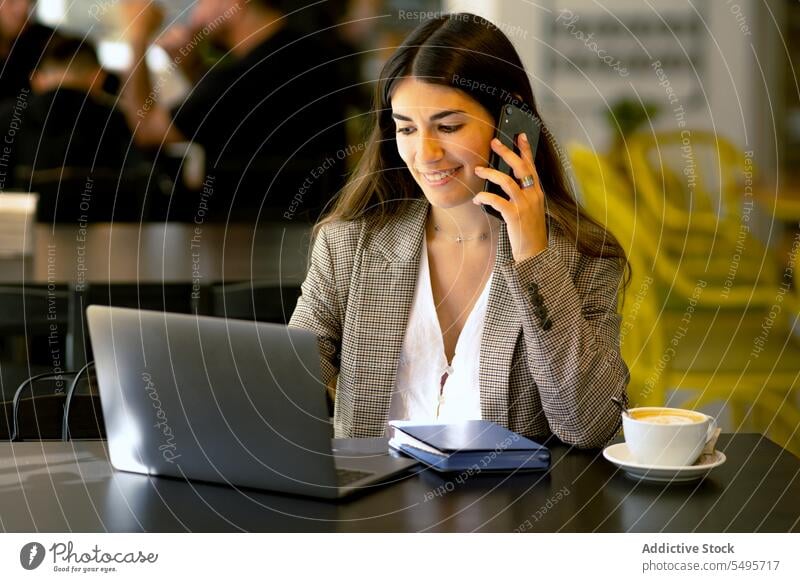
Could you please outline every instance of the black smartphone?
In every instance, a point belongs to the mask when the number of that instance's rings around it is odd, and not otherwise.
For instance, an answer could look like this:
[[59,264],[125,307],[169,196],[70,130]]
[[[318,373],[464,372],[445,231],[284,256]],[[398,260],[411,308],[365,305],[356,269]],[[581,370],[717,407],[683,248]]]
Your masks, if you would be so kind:
[[[512,104],[504,104],[501,110],[495,137],[519,155],[520,151],[515,140],[520,134],[525,133],[530,144],[534,159],[536,154],[541,128],[541,122],[529,108],[524,109]],[[513,170],[499,155],[492,151],[490,157],[489,166],[513,177]],[[501,187],[486,179],[484,190],[508,200],[509,196],[503,191]],[[489,205],[481,205],[485,212],[502,220],[502,215]]]

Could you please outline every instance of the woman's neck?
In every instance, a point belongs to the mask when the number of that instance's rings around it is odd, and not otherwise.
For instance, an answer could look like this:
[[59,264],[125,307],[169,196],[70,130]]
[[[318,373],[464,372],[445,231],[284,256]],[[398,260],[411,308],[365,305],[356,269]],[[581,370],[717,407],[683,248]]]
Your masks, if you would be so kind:
[[431,206],[427,226],[429,235],[434,238],[438,235],[442,235],[447,238],[454,239],[461,236],[464,240],[480,239],[485,234],[488,239],[492,240],[496,239],[500,226],[500,220],[484,212],[481,207],[474,205],[471,201],[459,206],[447,209]]

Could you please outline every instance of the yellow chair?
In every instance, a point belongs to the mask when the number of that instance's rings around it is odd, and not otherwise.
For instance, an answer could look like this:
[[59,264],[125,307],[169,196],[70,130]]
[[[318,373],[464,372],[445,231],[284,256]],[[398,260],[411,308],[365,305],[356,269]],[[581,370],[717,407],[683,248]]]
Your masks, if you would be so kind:
[[[698,304],[713,309],[758,307],[771,306],[774,302],[778,286],[754,285],[745,285],[735,278],[730,285],[712,280],[704,274],[688,273],[680,259],[665,251],[661,240],[646,211],[630,193],[630,186],[609,163],[592,152],[576,146],[571,148],[573,165],[579,165],[582,171],[588,173],[599,183],[586,183],[576,168],[577,178],[581,184],[587,206],[595,206],[588,211],[616,232],[629,238],[628,244],[637,254],[648,258],[645,264],[657,280],[669,285],[665,292],[666,301],[665,308],[671,308],[682,303],[687,298],[696,295],[700,286]],[[606,198],[605,191],[613,192],[613,199]],[[598,175],[596,167],[600,163],[604,170]],[[598,188],[603,188],[602,192],[594,192]]]
[[[626,185],[624,197],[633,208],[640,232],[637,243],[646,246],[646,254],[662,259],[659,266],[665,281],[673,280],[675,293],[667,294],[667,311],[681,307],[682,298],[691,295],[698,282],[707,283],[698,301],[705,308],[718,309],[766,308],[774,303],[778,283],[775,268],[776,260],[761,244],[740,227],[741,185],[743,172],[753,170],[743,166],[744,154],[722,138],[703,132],[692,132],[691,148],[693,180],[697,183],[693,197],[706,203],[690,212],[674,200],[673,192],[679,188],[681,168],[675,165],[682,155],[683,138],[677,133],[633,136],[629,142],[629,176],[617,174],[622,185]],[[710,173],[705,170],[708,164],[717,169]],[[708,175],[717,178],[709,183]]]
[[712,234],[718,230],[722,220],[738,222],[742,214],[743,190],[748,170],[752,175],[752,160],[732,144],[717,134],[694,130],[636,134],[628,140],[632,177],[637,193],[666,227],[679,231],[692,230]]
[[[637,234],[637,226],[630,216],[620,212],[629,188],[616,172],[602,165],[600,159],[591,151],[577,146],[569,147],[571,161],[578,185],[583,195],[582,202],[588,213],[603,224],[612,232],[624,249],[631,267],[631,278],[626,296],[621,297],[622,319],[620,332],[622,353],[631,373],[631,386],[643,386],[656,362],[663,352],[662,334],[658,330],[641,325],[641,321],[657,321],[659,317],[658,305],[652,296],[652,285],[659,275],[653,270],[654,264],[644,260],[645,254],[634,250]],[[662,382],[656,380],[651,386],[652,400],[661,401],[663,393]]]
[[[629,398],[633,405],[665,405],[693,408],[722,404],[729,414],[733,428],[738,431],[754,430],[767,434],[778,443],[800,455],[800,434],[795,430],[800,422],[796,388],[800,385],[798,366],[800,349],[767,341],[757,357],[749,357],[754,347],[749,333],[760,328],[768,312],[761,312],[755,321],[746,311],[729,317],[714,311],[701,321],[697,311],[689,311],[690,299],[698,288],[673,269],[669,255],[661,253],[632,205],[628,184],[604,158],[585,148],[574,146],[570,148],[570,157],[583,204],[590,215],[604,223],[624,247],[632,267],[632,280],[622,306],[621,347],[623,356],[631,371]],[[667,296],[677,291],[692,319],[686,323],[669,318],[666,310]],[[781,340],[776,330],[772,340]],[[744,321],[747,333],[740,332]]]
[[636,134],[629,139],[629,179],[633,185],[637,202],[644,207],[640,217],[649,223],[657,235],[659,247],[680,260],[682,268],[694,277],[721,282],[730,279],[756,286],[772,287],[777,284],[774,259],[764,245],[749,234],[752,215],[752,197],[747,201],[744,194],[746,182],[752,184],[754,172],[752,158],[720,136],[708,132],[684,130],[657,134]]

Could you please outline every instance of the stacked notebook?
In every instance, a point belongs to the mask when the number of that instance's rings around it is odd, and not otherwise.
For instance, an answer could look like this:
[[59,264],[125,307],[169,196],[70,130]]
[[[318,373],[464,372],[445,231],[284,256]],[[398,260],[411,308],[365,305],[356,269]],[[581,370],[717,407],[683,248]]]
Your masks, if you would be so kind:
[[492,422],[484,420],[473,420],[452,424],[423,425],[409,421],[391,421],[392,435],[389,441],[390,447],[420,461],[438,471],[447,472],[472,470],[477,471],[490,471],[547,470],[550,465],[550,452],[546,447]]

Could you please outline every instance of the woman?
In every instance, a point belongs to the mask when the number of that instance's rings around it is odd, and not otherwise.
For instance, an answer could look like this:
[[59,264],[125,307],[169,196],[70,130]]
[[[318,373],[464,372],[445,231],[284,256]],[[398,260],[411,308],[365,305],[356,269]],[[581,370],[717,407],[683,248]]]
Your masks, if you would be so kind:
[[[499,29],[472,14],[452,14],[427,22],[417,28],[384,66],[376,91],[373,129],[364,156],[331,212],[316,227],[310,268],[290,325],[311,330],[319,337],[323,378],[335,397],[334,425],[336,437],[373,437],[385,435],[388,420],[407,419],[422,422],[449,422],[481,418],[494,421],[526,436],[543,439],[552,434],[567,443],[582,447],[602,446],[618,431],[619,414],[609,397],[624,398],[629,375],[619,352],[619,324],[615,305],[626,261],[623,250],[610,234],[581,211],[569,191],[554,148],[544,127],[534,161],[529,144],[520,137],[520,156],[493,140],[501,105],[516,100],[539,118],[525,71],[511,43]],[[490,151],[498,152],[514,170],[514,178],[487,167]],[[502,187],[510,200],[483,191],[486,179]],[[491,206],[503,216],[502,221],[486,213],[481,205]]]

